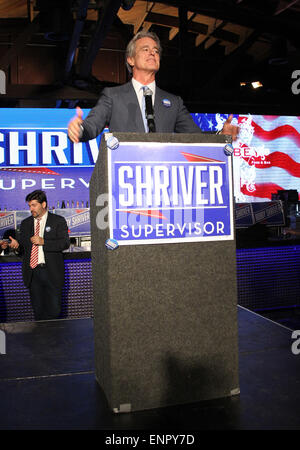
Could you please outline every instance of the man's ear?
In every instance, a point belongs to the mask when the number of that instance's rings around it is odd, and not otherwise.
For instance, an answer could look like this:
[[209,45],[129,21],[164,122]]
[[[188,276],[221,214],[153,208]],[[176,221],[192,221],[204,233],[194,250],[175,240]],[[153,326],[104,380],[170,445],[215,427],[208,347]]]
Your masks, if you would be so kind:
[[127,59],[127,63],[132,67],[134,66],[134,58],[132,57],[128,57]]

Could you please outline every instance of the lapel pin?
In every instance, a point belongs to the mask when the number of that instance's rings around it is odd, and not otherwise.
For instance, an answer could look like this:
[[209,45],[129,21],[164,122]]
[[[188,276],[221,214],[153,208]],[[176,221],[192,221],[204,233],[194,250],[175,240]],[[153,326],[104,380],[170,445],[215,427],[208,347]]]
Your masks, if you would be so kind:
[[114,239],[111,238],[106,240],[105,245],[109,250],[114,250],[118,248],[119,246],[118,241]]
[[162,102],[165,107],[170,107],[171,105],[171,101],[168,99],[163,99]]

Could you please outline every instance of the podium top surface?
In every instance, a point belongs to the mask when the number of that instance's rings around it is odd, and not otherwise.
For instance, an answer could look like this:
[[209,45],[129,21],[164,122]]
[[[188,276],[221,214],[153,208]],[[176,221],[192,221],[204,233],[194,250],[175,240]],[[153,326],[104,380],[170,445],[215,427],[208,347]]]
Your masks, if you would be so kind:
[[222,143],[227,144],[232,142],[232,138],[230,135],[226,135],[210,133],[126,133],[117,132],[113,133],[105,133],[108,135],[112,135],[117,138],[121,142],[169,142],[173,143],[177,142],[184,143]]

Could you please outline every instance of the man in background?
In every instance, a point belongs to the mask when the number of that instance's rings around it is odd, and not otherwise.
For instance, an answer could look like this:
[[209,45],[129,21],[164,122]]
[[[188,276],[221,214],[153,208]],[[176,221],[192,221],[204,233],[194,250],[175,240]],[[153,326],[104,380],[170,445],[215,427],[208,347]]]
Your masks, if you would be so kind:
[[11,248],[10,250],[9,244],[11,243],[10,237],[16,238],[16,230],[14,229],[7,229],[4,233],[2,239],[0,239],[0,253],[3,257],[4,256],[11,254],[15,254],[14,253]]
[[18,241],[10,236],[11,243],[9,244],[10,248],[14,249],[23,257],[22,270],[24,283],[29,289],[31,302],[34,314],[35,320],[49,320],[58,318],[61,310],[61,300],[62,290],[64,283],[64,261],[62,251],[68,248],[70,244],[69,240],[67,223],[63,217],[49,212],[47,208],[47,198],[45,192],[40,190],[36,190],[26,196],[26,200],[30,209],[31,216],[23,220],[20,227],[20,236]]
[[0,253],[3,254],[1,253],[7,249],[9,244],[8,243],[6,240],[1,239],[0,242]]

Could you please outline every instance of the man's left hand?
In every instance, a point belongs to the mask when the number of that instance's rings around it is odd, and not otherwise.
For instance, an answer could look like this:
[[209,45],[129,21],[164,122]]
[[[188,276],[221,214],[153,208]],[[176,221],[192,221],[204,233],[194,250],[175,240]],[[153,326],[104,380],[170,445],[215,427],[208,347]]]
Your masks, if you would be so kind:
[[224,124],[223,128],[220,134],[232,135],[232,140],[234,141],[237,139],[239,131],[239,127],[236,126],[232,124],[233,115],[231,114],[227,119]]
[[44,245],[44,239],[42,237],[38,236],[32,236],[30,239],[32,243],[32,244],[39,245]]

